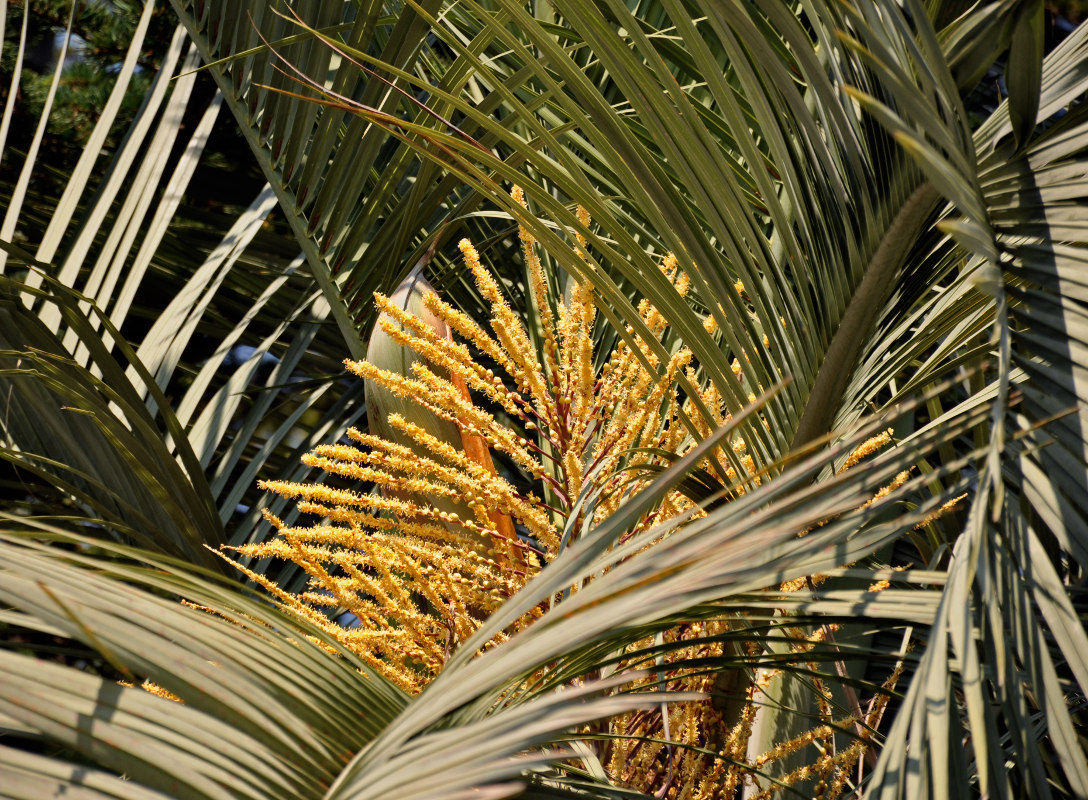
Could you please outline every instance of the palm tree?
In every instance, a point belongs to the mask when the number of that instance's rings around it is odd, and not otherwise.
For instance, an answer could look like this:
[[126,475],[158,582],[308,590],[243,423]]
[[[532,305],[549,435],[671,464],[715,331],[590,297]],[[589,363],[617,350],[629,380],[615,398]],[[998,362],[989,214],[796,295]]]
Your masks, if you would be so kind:
[[[615,655],[687,621],[725,614],[754,623],[729,634],[738,651],[698,666],[723,674],[782,662],[774,620],[826,626],[853,619],[866,629],[822,651],[845,704],[898,660],[907,666],[860,791],[869,796],[1088,796],[1088,762],[1082,745],[1088,653],[1080,588],[1088,556],[1084,373],[1084,195],[1088,29],[1079,27],[1047,53],[1044,4],[1005,0],[984,7],[888,0],[864,3],[557,0],[546,7],[513,2],[301,3],[292,14],[257,1],[247,9],[172,0],[191,47],[153,135],[148,133],[174,67],[169,60],[97,196],[78,208],[97,151],[90,147],[34,252],[12,238],[29,177],[14,186],[0,237],[9,265],[3,306],[6,457],[54,486],[76,512],[37,520],[40,504],[6,520],[0,586],[7,637],[0,697],[4,797],[32,797],[78,785],[87,797],[646,797],[611,784],[592,748],[592,723],[662,699],[618,690],[631,676],[610,674]],[[225,379],[218,367],[238,342],[280,359],[268,390],[342,356],[365,357],[373,290],[388,292],[434,247],[427,269],[438,291],[477,315],[485,308],[445,244],[465,234],[482,243],[515,306],[534,307],[509,234],[513,221],[532,232],[555,274],[590,284],[603,319],[596,336],[658,343],[660,363],[683,344],[733,420],[545,567],[461,645],[422,694],[409,698],[321,628],[283,613],[233,579],[203,546],[265,539],[257,509],[290,510],[250,489],[255,476],[297,476],[293,453],[336,438],[362,411],[356,395],[328,404],[343,387],[327,377],[277,417],[271,390],[240,399],[249,376]],[[150,196],[114,201],[128,174],[142,187],[170,149],[198,56],[220,89],[205,119],[228,108],[268,180],[268,188],[191,274],[180,260],[166,276],[184,289],[135,348],[124,334],[129,306],[200,144],[198,129],[153,217]],[[720,436],[743,436],[760,482],[658,541],[618,544],[634,522],[695,469]],[[274,204],[286,218],[302,255],[274,273],[239,269],[235,259]],[[759,712],[758,737],[781,742],[806,726],[808,666],[785,664],[792,681]],[[986,117],[968,96],[1001,57],[1008,95]],[[99,675],[30,657],[58,643],[96,653]],[[859,444],[890,425],[895,443],[859,469],[840,469]],[[186,374],[184,344],[199,331],[223,345]],[[257,294],[241,326],[205,318],[213,298],[231,308]],[[543,602],[550,607],[519,635],[476,655],[486,643]],[[663,339],[650,333],[637,306],[646,298],[669,320]],[[685,295],[657,265],[670,252],[692,283]],[[781,583],[817,573],[832,579],[784,597]],[[185,704],[116,683],[147,678]],[[321,410],[302,442],[288,438],[310,406]],[[144,225],[150,245],[135,248],[123,231]],[[509,198],[511,184],[523,187],[527,206]],[[642,647],[648,663],[665,647]]]

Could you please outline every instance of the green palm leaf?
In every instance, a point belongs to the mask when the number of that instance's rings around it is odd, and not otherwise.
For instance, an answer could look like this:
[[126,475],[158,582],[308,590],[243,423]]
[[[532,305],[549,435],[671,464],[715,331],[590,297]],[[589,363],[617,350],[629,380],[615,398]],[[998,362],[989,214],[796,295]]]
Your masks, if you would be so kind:
[[[301,477],[297,457],[325,437],[335,437],[363,413],[358,390],[333,399],[331,373],[339,368],[345,342],[324,324],[330,308],[295,259],[296,247],[273,240],[263,229],[277,201],[267,186],[233,224],[196,219],[183,200],[223,103],[194,94],[198,58],[180,27],[171,39],[141,107],[116,152],[107,153],[106,144],[135,71],[154,8],[146,4],[104,108],[60,197],[34,195],[35,171],[49,168],[29,152],[5,208],[0,250],[5,263],[5,414],[4,457],[35,478],[26,501],[38,514],[65,504],[128,540],[217,569],[225,567],[202,546],[268,535],[255,485],[257,470],[282,471],[284,477]],[[284,398],[283,386],[304,378],[316,381],[315,391]],[[198,102],[196,127],[185,131],[186,110]],[[136,298],[163,297],[161,309],[141,307]],[[208,358],[192,351],[214,341]],[[50,84],[54,92],[65,76],[57,71]],[[11,123],[14,105],[9,101],[3,124]],[[157,315],[148,331],[141,314]],[[246,354],[236,370],[229,364]]]
[[[182,704],[59,665],[51,665],[14,653],[4,653],[6,680],[0,719],[16,721],[133,779],[136,797],[142,785],[176,797],[319,796],[347,758],[373,736],[403,707],[406,697],[310,627],[296,623],[208,572],[200,576],[185,562],[151,561],[145,551],[108,548],[115,557],[138,555],[145,565],[110,562],[34,543],[27,535],[98,547],[97,543],[52,529],[22,531],[10,525],[2,545],[5,555],[0,587],[2,602],[24,610],[23,624],[59,633],[98,649],[124,676],[149,679],[180,698]],[[182,605],[169,595],[181,596],[194,605]]]
[[[289,69],[281,66],[281,56],[308,75],[327,75],[329,91],[355,98],[381,115],[425,119],[444,111],[421,110],[420,102],[354,70],[341,68],[340,59],[318,40],[298,33],[291,13],[272,4],[253,4],[245,15],[238,9],[180,2],[173,5],[200,51],[260,164],[305,254],[310,271],[327,300],[352,357],[362,358],[366,344],[358,331],[368,329],[374,321],[371,300],[373,291],[392,292],[427,247],[420,231],[437,229],[446,218],[459,226],[478,203],[453,176],[445,176],[405,146],[395,146],[381,126],[370,124],[343,110],[314,105],[315,94],[298,85]],[[463,62],[449,62],[428,39],[428,17],[439,5],[429,0],[417,14],[410,5],[369,3],[360,7],[319,4],[301,10],[315,24],[337,32],[356,49],[373,52],[386,63],[436,83],[444,92],[458,92],[476,81]],[[267,43],[274,42],[278,55],[270,54]]]

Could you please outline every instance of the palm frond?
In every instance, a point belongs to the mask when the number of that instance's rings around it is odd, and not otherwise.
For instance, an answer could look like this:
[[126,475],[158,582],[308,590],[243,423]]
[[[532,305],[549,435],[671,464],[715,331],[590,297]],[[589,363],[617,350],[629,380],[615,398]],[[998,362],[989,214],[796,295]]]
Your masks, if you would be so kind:
[[0,714],[129,777],[138,786],[186,797],[277,796],[320,797],[344,761],[377,733],[402,709],[407,698],[312,628],[291,620],[241,589],[183,562],[151,559],[146,552],[106,546],[115,560],[137,556],[143,563],[101,560],[77,549],[101,553],[98,542],[47,527],[37,528],[9,524],[0,545],[5,555],[0,580],[2,603],[24,610],[27,624],[56,632],[97,649],[120,675],[132,680],[149,680],[176,699],[168,699],[60,664],[50,664],[15,653],[2,653],[6,676]]
[[[1078,263],[1087,240],[1076,221],[1082,215],[1074,204],[1084,192],[1065,183],[1069,175],[1084,172],[1084,110],[1075,106],[1061,121],[1041,133],[1039,126],[1071,98],[1071,86],[1053,75],[1070,58],[1083,61],[1086,38],[1082,27],[1041,64],[1040,84],[1028,100],[1009,97],[963,152],[972,194],[947,195],[959,217],[940,224],[971,255],[966,271],[975,287],[991,296],[998,363],[989,441],[966,529],[956,542],[947,586],[923,658],[874,777],[873,789],[879,796],[943,796],[976,773],[981,793],[1005,798],[1021,791],[1052,797],[1056,766],[1060,767],[1059,791],[1088,792],[1088,762],[1075,734],[1075,714],[1063,698],[1085,690],[1084,631],[1078,620],[1068,639],[1046,640],[1047,627],[1078,618],[1053,562],[1061,550],[1082,564],[1084,519],[1080,513],[1041,516],[1027,496],[1082,496],[1086,447],[1077,353],[1085,347],[1077,292],[1054,294],[1052,280],[1058,271],[1057,249]],[[947,155],[920,145],[909,150],[929,175],[958,169]],[[974,763],[948,757],[968,729]],[[901,113],[882,121],[900,132],[919,121]],[[950,747],[919,748],[921,741],[948,742]],[[1027,111],[1033,115],[1028,126],[1011,120]],[[1016,753],[1014,773],[1007,772],[1008,753]],[[951,681],[951,658],[962,683]],[[953,694],[956,685],[963,693],[962,706]],[[1043,541],[1061,542],[1048,551]],[[1049,204],[1037,199],[1047,192]]]
[[292,70],[319,77],[319,84],[335,94],[353,97],[378,115],[425,121],[447,112],[428,108],[412,93],[344,66],[341,59],[320,41],[297,30],[292,14],[301,13],[315,26],[336,32],[355,49],[372,53],[393,68],[414,73],[425,85],[435,84],[444,92],[458,92],[475,81],[465,64],[445,58],[429,35],[428,17],[440,3],[428,0],[417,14],[412,5],[371,3],[359,8],[318,4],[295,11],[265,3],[251,4],[248,13],[178,0],[173,6],[200,51],[270,183],[306,257],[308,265],[354,358],[365,355],[365,343],[358,331],[369,329],[374,321],[371,299],[373,291],[391,292],[428,247],[421,231],[435,231],[448,221],[452,226],[441,235],[450,236],[480,204],[454,177],[443,174],[404,145],[395,144],[383,129],[340,109],[313,104],[316,94],[298,82]]
[[[43,164],[28,152],[5,210],[0,249],[6,268],[6,390],[5,454],[31,481],[21,505],[41,514],[74,501],[76,510],[131,541],[217,569],[224,568],[201,545],[246,540],[267,534],[254,481],[259,468],[299,476],[298,457],[323,437],[336,436],[364,412],[358,391],[330,393],[346,346],[324,322],[331,309],[294,257],[298,250],[271,237],[264,228],[276,206],[275,193],[266,187],[232,225],[197,219],[183,199],[224,104],[196,90],[198,57],[180,26],[168,44],[140,109],[116,151],[107,153],[106,138],[116,134],[118,111],[132,80],[154,9],[145,5],[107,101],[59,198],[26,193]],[[316,383],[314,392],[287,392],[285,386],[307,379]],[[162,298],[161,309],[141,307],[146,297]],[[12,120],[14,92],[5,111],[4,125]],[[187,113],[197,115],[192,131],[185,131]],[[58,71],[50,84],[55,91],[63,75]],[[157,315],[148,329],[142,314]]]

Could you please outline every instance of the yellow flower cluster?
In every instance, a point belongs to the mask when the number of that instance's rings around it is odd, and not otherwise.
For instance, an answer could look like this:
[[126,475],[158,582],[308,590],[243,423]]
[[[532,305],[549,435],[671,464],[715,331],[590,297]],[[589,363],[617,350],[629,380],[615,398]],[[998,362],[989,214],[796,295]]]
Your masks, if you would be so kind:
[[[424,295],[423,305],[441,327],[408,312],[384,295],[375,295],[381,329],[393,342],[420,355],[408,374],[393,373],[362,360],[345,362],[350,371],[431,415],[456,424],[461,442],[442,441],[404,414],[392,414],[385,421],[409,446],[356,430],[349,431],[350,444],[324,445],[305,456],[303,462],[338,479],[338,486],[268,481],[261,487],[297,501],[299,510],[322,519],[319,525],[288,526],[269,516],[280,534],[275,540],[234,548],[248,559],[282,559],[302,566],[311,585],[301,594],[286,593],[264,576],[246,571],[293,611],[319,625],[404,689],[416,693],[439,671],[451,651],[558,550],[567,515],[591,474],[599,476],[595,521],[602,520],[652,479],[650,447],[678,454],[695,444],[679,417],[699,418],[697,433],[705,434],[725,419],[713,389],[700,389],[690,351],[682,348],[661,365],[650,344],[630,331],[597,369],[594,330],[597,313],[591,284],[574,280],[565,300],[555,300],[530,231],[521,227],[520,236],[534,306],[539,315],[543,340],[539,349],[468,239],[459,243],[464,262],[492,311],[489,330],[433,293]],[[677,398],[677,378],[685,371],[702,404],[715,410],[715,419],[707,422]],[[660,519],[696,509],[677,492],[631,530],[630,535]],[[490,455],[502,454],[538,486],[529,492],[497,473]],[[638,310],[658,349],[667,320],[645,300]],[[661,266],[682,296],[688,291],[688,280],[670,255]],[[331,620],[335,612],[352,614],[349,627]],[[576,249],[583,258],[589,243],[578,237]],[[589,215],[579,209],[581,224],[589,225]],[[729,445],[743,453],[743,441]],[[367,486],[366,492],[339,486]],[[512,197],[524,204],[520,189]]]
[[[645,678],[634,685],[650,685],[665,675],[664,689],[707,694],[707,700],[683,702],[621,715],[610,722],[601,760],[612,777],[623,786],[673,800],[733,800],[743,785],[751,796],[765,800],[807,781],[821,800],[835,800],[854,788],[850,778],[859,760],[872,748],[874,735],[903,669],[900,663],[863,710],[858,707],[857,716],[836,718],[830,690],[818,676],[827,666],[805,658],[839,626],[824,626],[808,633],[784,621],[780,629],[795,642],[791,648],[794,658],[810,670],[818,704],[812,727],[753,758],[750,741],[762,698],[785,674],[778,670],[758,670],[752,679],[741,669],[732,685],[723,686],[721,673],[706,673],[683,665],[735,655],[724,638],[731,624],[723,619],[681,625],[666,633],[663,643],[673,646],[654,670],[659,675]],[[759,772],[806,748],[814,748],[815,760],[787,772],[780,771],[774,783],[759,778]],[[853,728],[855,739],[837,750],[835,736]],[[649,648],[653,640],[643,640],[634,649]]]
[[[659,359],[668,324],[664,316],[644,299],[637,308],[649,342],[631,328],[606,355],[595,346],[596,302],[591,284],[574,279],[564,295],[550,285],[531,234],[522,226],[520,239],[540,342],[535,341],[468,239],[458,243],[464,262],[492,313],[488,329],[431,292],[421,301],[432,322],[406,311],[385,295],[375,295],[381,329],[390,340],[420,356],[404,375],[361,361],[345,362],[350,372],[406,401],[419,413],[390,414],[386,421],[400,443],[352,428],[348,444],[321,445],[302,460],[332,477],[329,484],[262,482],[263,488],[297,501],[299,510],[320,520],[315,524],[289,526],[266,513],[279,535],[274,540],[232,548],[246,559],[275,559],[297,563],[309,577],[308,587],[296,595],[236,561],[235,565],[297,615],[317,625],[407,692],[419,692],[442,668],[452,651],[559,550],[563,533],[606,518],[668,465],[654,453],[682,454],[730,419],[714,387],[703,381],[690,350],[682,347]],[[601,761],[617,783],[667,798],[730,798],[751,771],[809,744],[830,741],[831,705],[813,730],[752,762],[747,755],[758,695],[776,674],[742,678],[728,710],[710,701],[669,704],[666,710],[634,712],[609,721]],[[721,637],[731,623],[720,620],[680,625],[665,635],[674,646],[658,668],[671,690],[715,692],[713,674],[681,670],[681,664],[726,656]],[[744,441],[724,441],[700,466],[736,495],[761,480]],[[628,537],[676,514],[700,515],[689,497],[675,491],[631,528]],[[837,792],[839,772],[855,762],[866,745],[859,745],[809,767]],[[456,425],[461,441],[442,440],[420,423],[428,414]],[[659,266],[681,297],[689,292],[689,280],[670,255]],[[597,492],[591,520],[567,520],[579,495],[589,487]],[[494,466],[493,453],[522,472],[523,479],[506,479]],[[587,259],[588,241],[578,233],[575,253]],[[503,638],[529,623],[536,611],[515,623]],[[857,459],[888,443],[875,439]],[[740,358],[733,360],[733,373],[744,379]],[[589,215],[579,208],[580,224],[589,226]],[[810,634],[810,650],[822,632]],[[511,195],[525,205],[520,188]]]

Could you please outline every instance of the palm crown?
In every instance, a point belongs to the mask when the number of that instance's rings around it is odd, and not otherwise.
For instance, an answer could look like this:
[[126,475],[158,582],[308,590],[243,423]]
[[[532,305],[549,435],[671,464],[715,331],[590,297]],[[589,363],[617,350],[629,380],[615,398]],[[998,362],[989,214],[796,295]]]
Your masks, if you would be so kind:
[[[100,182],[89,181],[116,109],[107,104],[88,149],[31,245],[13,235],[40,199],[28,194],[36,144],[12,187],[3,224],[4,455],[77,511],[34,505],[6,520],[0,588],[7,641],[0,700],[6,797],[36,797],[59,786],[80,786],[88,797],[625,797],[683,793],[671,744],[713,743],[689,796],[831,791],[907,797],[1088,795],[1088,761],[1081,743],[1088,649],[1078,591],[1088,556],[1084,416],[1084,194],[1088,28],[1077,28],[1046,55],[1043,3],[1008,0],[984,7],[888,0],[868,3],[557,0],[551,4],[443,2],[231,6],[171,0],[180,25],[140,113]],[[400,662],[314,610],[374,601],[373,569],[351,553],[314,585],[325,543],[300,522],[293,500],[315,481],[297,459],[334,473],[357,452],[333,443],[367,412],[372,432],[351,434],[362,445],[462,453],[499,505],[474,510],[478,539],[465,536],[433,497],[432,539],[468,556],[497,543],[484,600],[447,584],[417,618],[375,615],[394,632],[419,623],[430,648]],[[157,275],[177,292],[148,331],[132,323],[133,297],[186,210],[177,201],[221,108],[239,124],[269,184],[199,265],[178,257]],[[573,419],[588,452],[609,423],[558,414],[590,399],[605,364],[625,350],[658,425],[625,440],[601,481],[584,480],[543,437]],[[519,348],[460,332],[476,353],[390,302],[376,340],[373,292],[389,295],[419,263],[440,297],[426,302],[450,329],[509,313]],[[340,476],[398,484],[374,524],[407,528],[404,494],[470,497],[455,475],[406,483],[415,467]],[[693,687],[744,702],[716,707],[702,725],[747,724],[745,745],[726,750],[722,733],[689,742],[669,727],[670,709],[708,702]],[[285,216],[300,252],[268,253],[273,269],[254,269],[245,255],[274,207]],[[168,160],[201,60],[219,88],[184,150]],[[633,741],[656,741],[658,775],[639,784],[608,759]],[[51,636],[98,655],[99,675],[30,657]],[[986,118],[964,100],[1001,56],[1008,95]],[[324,376],[344,357],[376,365],[386,348],[390,366],[355,368],[378,383],[367,393]],[[213,549],[226,544],[285,606],[244,587]],[[443,602],[462,602],[471,620],[435,649]],[[566,359],[579,376],[557,394],[531,384],[553,379]],[[409,345],[446,370],[429,381],[399,346]],[[485,421],[476,407],[490,379],[508,380]],[[220,343],[203,363],[190,363],[185,346],[201,335]],[[469,281],[451,241],[475,241]],[[302,509],[351,525],[334,501]],[[252,349],[233,375],[220,368],[241,343]],[[415,403],[381,391],[416,380]],[[277,404],[282,385],[303,375],[312,382]],[[147,680],[172,697],[157,697],[116,679]],[[134,55],[118,71],[118,92],[134,75]],[[152,6],[148,6],[129,53],[138,53]],[[259,496],[257,477],[287,497]],[[293,566],[270,569],[265,556],[286,556]]]

